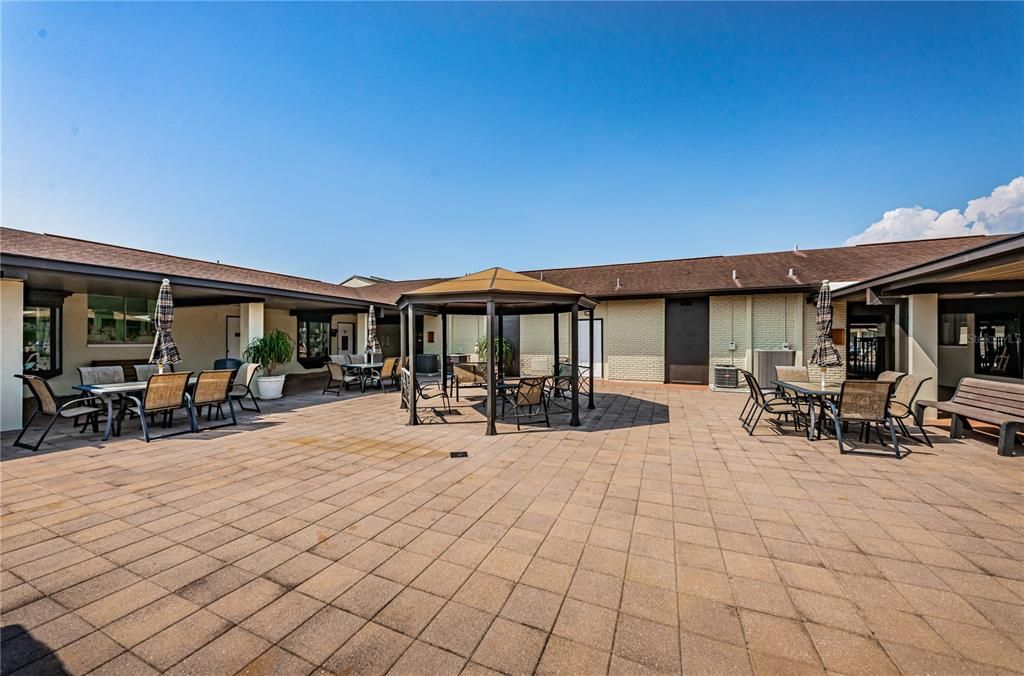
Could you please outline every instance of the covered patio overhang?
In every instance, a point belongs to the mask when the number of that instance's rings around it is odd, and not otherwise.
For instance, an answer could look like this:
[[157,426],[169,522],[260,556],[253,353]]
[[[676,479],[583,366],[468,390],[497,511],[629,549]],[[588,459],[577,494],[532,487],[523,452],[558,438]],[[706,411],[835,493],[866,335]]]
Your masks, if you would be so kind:
[[[579,351],[578,320],[580,310],[590,311],[590,340],[593,341],[593,311],[597,303],[580,292],[501,268],[495,267],[477,273],[427,286],[401,295],[397,302],[401,318],[401,357],[415,365],[416,339],[415,330],[417,314],[440,315],[442,331],[442,385],[447,386],[448,372],[447,315],[470,315],[486,317],[487,370],[486,435],[495,435],[497,383],[502,377],[502,369],[496,357],[495,344],[503,339],[501,317],[509,315],[549,314],[553,316],[555,355],[558,354],[558,316],[562,313],[570,313],[571,426],[579,426]],[[402,406],[409,408],[409,425],[417,425],[415,368],[409,370],[410,386],[402,398]],[[592,376],[588,393],[588,409],[594,409],[594,384]],[[589,352],[592,363],[594,351],[591,344]]]

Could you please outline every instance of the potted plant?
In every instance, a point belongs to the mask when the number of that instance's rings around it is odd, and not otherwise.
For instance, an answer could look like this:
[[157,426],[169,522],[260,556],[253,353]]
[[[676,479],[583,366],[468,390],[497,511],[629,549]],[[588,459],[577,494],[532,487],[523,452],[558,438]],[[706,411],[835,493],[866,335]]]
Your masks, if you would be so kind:
[[[496,362],[507,368],[512,365],[513,355],[513,348],[511,343],[506,339],[500,340],[494,337],[495,352]],[[478,358],[481,362],[485,362],[487,358],[487,338],[481,338],[478,342],[476,348],[476,353]]]
[[273,375],[274,371],[277,367],[290,361],[293,353],[294,345],[291,337],[281,329],[276,329],[262,337],[254,338],[244,351],[243,356],[247,361],[261,365],[266,375],[256,377],[260,399],[275,399],[282,397],[285,375]]

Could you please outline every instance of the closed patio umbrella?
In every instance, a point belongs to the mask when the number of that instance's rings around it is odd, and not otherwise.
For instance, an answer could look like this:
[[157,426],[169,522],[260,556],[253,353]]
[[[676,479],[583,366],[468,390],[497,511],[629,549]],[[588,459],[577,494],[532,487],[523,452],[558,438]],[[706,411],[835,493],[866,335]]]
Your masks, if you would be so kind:
[[828,367],[840,366],[843,362],[840,353],[832,341],[831,335],[833,319],[833,309],[828,281],[824,280],[820,289],[817,302],[816,317],[817,335],[815,348],[811,356],[810,363],[819,366],[821,370],[821,385],[825,386],[826,371]]
[[382,354],[382,348],[377,335],[377,320],[374,306],[372,304],[368,310],[367,333],[367,350],[373,354]]
[[173,320],[173,300],[169,280],[164,279],[160,287],[153,320],[156,334],[149,362],[158,364],[161,374],[165,365],[179,363],[181,358],[173,339],[171,331]]

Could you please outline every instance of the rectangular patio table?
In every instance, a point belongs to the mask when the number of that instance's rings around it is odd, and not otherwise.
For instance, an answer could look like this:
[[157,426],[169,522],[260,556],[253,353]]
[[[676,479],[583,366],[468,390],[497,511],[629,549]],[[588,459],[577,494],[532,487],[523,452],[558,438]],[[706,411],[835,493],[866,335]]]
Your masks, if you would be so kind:
[[[74,385],[73,388],[101,399],[105,402],[107,410],[104,434],[101,440],[108,441],[113,431],[113,411],[115,399],[119,400],[128,395],[145,391],[148,385],[148,381],[128,381],[130,382],[93,385]],[[188,382],[189,387],[194,386],[197,380],[197,376],[191,376]]]
[[[823,388],[820,381],[815,382],[807,381],[792,381],[774,380],[772,384],[793,392],[807,400],[808,404],[808,440],[814,440],[817,432],[819,439],[822,432],[819,428],[820,422],[824,420],[826,400],[838,397],[841,391],[841,383],[832,383],[826,382]],[[816,404],[818,409],[818,416],[815,415]]]
[[368,371],[373,370],[379,370],[383,368],[383,362],[373,362],[371,363],[347,364],[342,365],[343,370],[352,370],[357,371],[360,379],[360,391],[365,393],[365,385]]

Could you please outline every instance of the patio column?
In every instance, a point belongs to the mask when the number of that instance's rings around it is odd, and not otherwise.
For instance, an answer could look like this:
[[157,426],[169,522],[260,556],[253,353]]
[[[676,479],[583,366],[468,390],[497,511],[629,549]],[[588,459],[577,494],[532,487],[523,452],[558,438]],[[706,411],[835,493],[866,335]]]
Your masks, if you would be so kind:
[[240,344],[242,351],[250,344],[253,339],[264,337],[264,306],[263,302],[255,302],[253,303],[240,303]]
[[[401,369],[407,355],[407,350],[406,345],[407,341],[406,326],[406,313],[401,309],[399,310],[400,328],[400,350],[399,373],[399,382],[401,383]],[[400,409],[407,409],[406,395],[403,391],[400,397],[401,401],[400,405]]]
[[487,327],[486,331],[487,349],[487,395],[486,410],[487,422],[486,435],[491,436],[496,435],[496,412],[495,351],[494,347],[495,331],[495,304],[494,300],[487,300]]
[[448,380],[447,376],[448,366],[448,341],[447,330],[448,318],[446,312],[440,313],[441,327],[441,338],[442,388],[447,394],[448,390]]
[[416,354],[416,332],[415,309],[411,303],[408,307],[407,323],[407,340],[409,356],[409,386],[407,396],[408,396],[409,420],[409,425],[417,425],[418,421],[416,413],[416,368],[415,364]]
[[[914,375],[932,378],[922,385],[918,398],[926,400],[936,400],[939,373],[938,366],[938,294],[917,294],[909,296],[908,329],[908,372]],[[935,416],[935,409],[927,409],[926,417]]]
[[594,336],[595,324],[595,314],[596,308],[592,308],[589,313],[589,378],[588,403],[588,410],[592,410],[595,408],[594,401],[595,382],[594,357],[594,350],[595,340]]
[[578,349],[579,345],[578,334],[578,305],[574,304],[571,309],[570,326],[570,349],[571,371],[571,413],[570,426],[580,426],[579,411],[579,376]]
[[496,351],[497,355],[497,372],[499,381],[504,379],[504,357],[502,348],[504,339],[503,334],[503,316],[500,310],[498,310],[497,317],[497,341],[498,347]]
[[559,334],[559,314],[557,311],[553,313],[553,342],[554,346],[553,353],[554,358],[553,363],[553,376],[558,376],[559,350],[560,339]]
[[3,405],[0,409],[0,430],[4,431],[21,429],[23,425],[23,382],[13,376],[23,374],[24,346],[22,342],[23,334],[24,285],[20,279],[4,278],[0,280],[0,401]]

